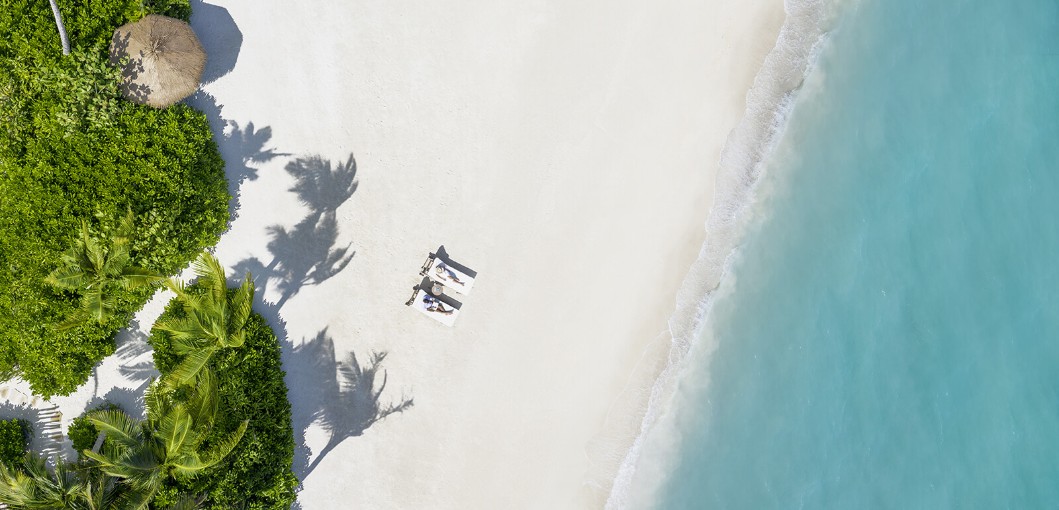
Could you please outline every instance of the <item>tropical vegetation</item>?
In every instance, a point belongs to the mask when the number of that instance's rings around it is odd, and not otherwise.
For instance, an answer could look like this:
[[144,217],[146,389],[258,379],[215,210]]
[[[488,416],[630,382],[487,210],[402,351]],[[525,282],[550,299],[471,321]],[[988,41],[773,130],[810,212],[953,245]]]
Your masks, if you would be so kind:
[[80,452],[106,475],[116,478],[129,487],[136,506],[143,507],[152,501],[164,482],[170,478],[185,479],[193,477],[216,465],[230,453],[245,433],[248,421],[242,421],[236,429],[210,444],[205,444],[213,429],[219,406],[214,377],[207,372],[197,379],[195,386],[172,389],[156,382],[145,394],[147,417],[144,421],[135,420],[123,411],[115,410],[99,411],[89,416],[90,421],[107,436],[101,452],[86,450]]
[[135,229],[133,215],[131,209],[118,224],[105,245],[90,235],[87,222],[81,221],[80,235],[69,249],[60,258],[62,265],[51,273],[44,281],[59,289],[76,293],[80,295],[80,305],[67,320],[57,327],[64,330],[73,328],[90,321],[101,324],[114,315],[118,305],[117,300],[119,291],[137,289],[159,281],[162,277],[148,270],[130,265],[129,245]]
[[245,327],[251,312],[255,288],[250,274],[246,275],[240,286],[233,291],[229,290],[224,270],[216,257],[204,252],[192,265],[197,278],[195,291],[191,291],[178,279],[167,279],[166,286],[176,294],[175,302],[180,310],[160,318],[155,324],[153,330],[168,335],[170,347],[175,354],[183,357],[180,363],[167,373],[166,380],[171,384],[179,386],[191,383],[207,369],[207,363],[214,354],[223,348],[238,348],[244,344],[246,337]]
[[31,430],[29,422],[19,419],[11,419],[7,420],[0,420],[0,462],[5,463],[17,463],[25,455],[31,439]]
[[[48,4],[35,0],[0,0],[0,159],[0,278],[0,375],[18,374],[27,380],[35,393],[47,397],[69,393],[88,379],[93,366],[114,350],[113,336],[151,296],[155,287],[138,280],[133,268],[164,275],[176,274],[206,247],[214,245],[227,224],[229,196],[223,165],[205,115],[183,104],[159,110],[121,99],[118,72],[108,64],[107,46],[114,29],[151,11],[185,19],[191,14],[188,0],[79,0],[73,3],[58,1],[72,49],[64,56],[55,17]],[[67,281],[80,267],[80,282]],[[105,259],[91,259],[93,249]],[[131,210],[131,227],[123,230]]]
[[[0,501],[12,508],[31,510],[135,510],[147,508],[132,490],[120,483],[118,479],[109,476],[97,470],[77,470],[59,461],[53,470],[48,468],[45,458],[29,453],[16,465],[0,464]],[[192,510],[200,507],[196,498],[189,496],[183,496],[173,504],[165,507],[158,506],[154,508],[166,508],[170,510]]]
[[[244,437],[223,461],[194,478],[170,478],[154,500],[160,504],[169,504],[182,494],[207,494],[203,507],[217,510],[234,508],[287,510],[294,503],[298,481],[291,469],[294,455],[294,434],[291,424],[291,410],[281,364],[279,343],[272,329],[261,315],[250,311],[245,320],[216,322],[225,325],[241,324],[241,328],[225,330],[242,338],[241,346],[219,347],[205,343],[204,348],[212,353],[200,375],[215,376],[221,409],[207,442],[211,444],[248,421]],[[165,328],[155,327],[149,340],[154,350],[154,362],[164,381],[175,374],[194,351],[175,347],[174,335]],[[223,317],[222,311],[237,309],[230,304],[240,301],[235,297],[247,287],[248,276],[238,288],[228,289],[226,299],[209,298],[216,308],[206,316]],[[155,324],[176,324],[187,317],[188,306],[175,298]],[[209,294],[216,281],[224,281],[223,273],[212,279],[200,280],[183,290],[192,300]]]
[[[29,435],[24,422],[0,422],[0,502],[11,508],[130,509],[246,508],[286,509],[293,505],[297,480],[291,471],[294,435],[277,337],[262,317],[251,311],[255,289],[249,274],[236,288],[229,288],[221,264],[210,255],[202,255],[193,263],[199,280],[191,286],[163,275],[174,275],[216,241],[227,224],[230,197],[220,157],[205,115],[183,104],[160,110],[123,101],[119,92],[120,73],[108,62],[107,44],[115,28],[152,12],[187,20],[191,11],[189,0],[51,0],[0,0],[0,147],[0,302],[0,376],[23,376],[36,394],[46,397],[69,393],[86,381],[94,366],[114,350],[113,334],[125,325],[162,284],[177,294],[151,332],[160,376],[145,393],[145,419],[139,420],[112,405],[77,417],[67,432],[80,456],[73,464],[27,452]],[[94,450],[100,432],[106,439]]]

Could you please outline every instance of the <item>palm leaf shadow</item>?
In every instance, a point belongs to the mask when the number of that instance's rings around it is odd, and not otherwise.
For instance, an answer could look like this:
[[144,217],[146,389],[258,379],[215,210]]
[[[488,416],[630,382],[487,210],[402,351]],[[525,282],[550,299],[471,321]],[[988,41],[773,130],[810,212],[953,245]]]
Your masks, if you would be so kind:
[[276,304],[280,307],[307,285],[316,285],[334,276],[347,267],[355,254],[350,245],[336,247],[338,232],[337,209],[352,197],[358,186],[356,178],[357,166],[354,158],[351,154],[346,161],[335,164],[318,156],[302,157],[289,162],[285,170],[295,178],[295,183],[290,189],[308,209],[308,214],[291,229],[276,224],[267,228],[270,240],[267,246],[272,258],[268,265],[254,260],[244,260],[236,266],[240,269],[249,269],[266,280],[262,290],[271,282],[281,294]]
[[330,434],[329,440],[304,471],[303,480],[315,469],[327,454],[348,438],[360,436],[372,425],[395,413],[401,413],[413,407],[414,403],[413,399],[402,396],[398,402],[382,402],[382,394],[386,387],[387,379],[386,371],[380,368],[387,355],[387,352],[372,352],[367,364],[362,365],[352,351],[346,359],[337,364],[337,377],[329,381],[322,399],[325,404],[312,417],[309,423],[317,423]]

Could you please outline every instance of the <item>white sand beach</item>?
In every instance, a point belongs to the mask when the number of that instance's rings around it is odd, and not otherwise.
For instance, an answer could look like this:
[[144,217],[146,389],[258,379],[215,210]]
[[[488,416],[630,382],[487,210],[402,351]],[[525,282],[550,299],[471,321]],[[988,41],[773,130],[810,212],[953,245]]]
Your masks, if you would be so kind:
[[[283,353],[298,442],[295,471],[304,482],[298,500],[303,509],[362,508],[422,509],[602,508],[623,455],[638,431],[648,389],[665,360],[676,291],[703,243],[719,152],[745,109],[745,95],[784,22],[781,0],[613,2],[366,1],[305,4],[264,0],[195,2],[192,23],[210,54],[205,94],[191,101],[210,115],[238,197],[235,219],[216,250],[228,268],[254,271],[260,291],[257,306],[286,341]],[[452,259],[478,273],[453,327],[446,327],[405,306],[425,258],[442,245]],[[374,423],[364,417],[372,395],[339,387],[338,364],[353,354],[366,367],[372,351],[385,352],[386,385],[379,404],[412,399],[415,406]],[[107,360],[92,388],[60,400],[67,419],[112,386],[135,388],[149,376],[149,364],[138,372],[116,368],[119,363],[150,361],[140,337],[122,343],[124,358]],[[140,319],[146,330],[158,309],[156,302]]]

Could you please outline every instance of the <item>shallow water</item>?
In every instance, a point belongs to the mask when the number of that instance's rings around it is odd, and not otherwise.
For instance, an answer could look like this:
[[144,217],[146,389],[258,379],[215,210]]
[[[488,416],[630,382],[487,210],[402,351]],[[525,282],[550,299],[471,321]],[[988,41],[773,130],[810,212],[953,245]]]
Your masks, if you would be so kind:
[[1059,508],[1059,72],[1059,2],[1051,0],[984,1],[860,0],[844,9],[798,99],[759,190],[759,220],[752,224],[702,333],[718,346],[710,356],[690,356],[672,411],[679,434],[679,453],[658,493],[657,508]]

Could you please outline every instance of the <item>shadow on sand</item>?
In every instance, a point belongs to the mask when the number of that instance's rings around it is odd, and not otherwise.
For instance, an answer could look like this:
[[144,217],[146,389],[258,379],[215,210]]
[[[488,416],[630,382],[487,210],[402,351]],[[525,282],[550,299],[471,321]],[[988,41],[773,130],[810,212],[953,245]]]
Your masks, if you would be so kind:
[[238,215],[242,184],[246,181],[256,180],[258,176],[257,166],[267,162],[279,156],[285,156],[289,154],[277,152],[268,146],[272,136],[271,127],[256,128],[253,122],[247,122],[243,127],[234,121],[224,119],[221,114],[223,106],[211,95],[200,91],[184,100],[191,106],[205,114],[209,124],[220,154],[225,162],[225,171],[229,186],[229,193],[232,198],[229,204],[230,214],[228,228]]
[[[251,272],[257,288],[254,310],[265,318],[281,342],[281,353],[295,433],[295,455],[293,470],[300,481],[304,481],[326,455],[346,439],[360,435],[379,420],[412,407],[413,400],[403,396],[395,403],[382,403],[382,395],[387,383],[385,371],[381,367],[387,353],[371,353],[365,361],[352,353],[337,360],[333,341],[326,329],[296,347],[290,339],[286,322],[280,312],[283,306],[306,285],[316,285],[336,275],[349,265],[355,253],[350,245],[338,246],[338,208],[348,201],[357,189],[356,162],[352,154],[344,161],[333,162],[317,156],[306,156],[291,160],[284,168],[296,181],[290,189],[308,210],[308,214],[291,228],[276,224],[269,227],[268,262],[252,257],[238,262],[230,273],[234,281]],[[185,100],[188,104],[205,113],[223,159],[231,196],[229,226],[237,218],[243,182],[258,179],[258,167],[280,156],[289,156],[270,147],[272,131],[268,126],[257,128],[252,121],[242,125],[222,117],[223,106],[211,95],[201,91]],[[208,84],[233,70],[242,45],[242,35],[227,9],[197,0],[192,0],[193,13],[192,24],[209,56],[202,81]],[[328,443],[310,460],[310,451],[305,441],[307,429],[316,423],[329,434]],[[124,405],[143,391],[116,389],[102,398]],[[275,303],[263,301],[270,285],[280,294]],[[145,375],[144,367],[130,367],[126,375],[138,379]],[[138,355],[131,345],[126,354],[129,358]]]
[[[387,352],[372,352],[366,360],[359,359],[352,351],[343,360],[336,361],[333,341],[326,329],[298,346],[285,345],[287,379],[292,383],[301,382],[300,387],[305,387],[305,381],[312,381],[313,392],[292,400],[292,414],[297,437],[293,472],[303,481],[332,450],[348,438],[359,436],[372,425],[392,414],[404,412],[413,406],[413,399],[403,396],[396,402],[382,402],[382,394],[387,384],[387,374],[381,367]],[[310,453],[305,441],[306,430],[316,423],[328,433],[329,439],[310,462]]]
[[309,210],[308,214],[290,230],[278,224],[268,227],[270,239],[268,249],[272,258],[267,264],[256,258],[246,259],[235,265],[236,273],[243,274],[249,271],[263,280],[257,285],[263,294],[270,284],[281,294],[275,305],[281,307],[305,286],[318,284],[342,271],[350,262],[354,255],[350,245],[336,247],[338,232],[337,209],[350,198],[357,188],[355,160],[351,154],[347,161],[336,164],[315,156],[295,159],[286,165],[286,171],[295,178],[295,184],[290,189]]
[[203,84],[208,84],[227,74],[233,70],[238,59],[243,39],[242,34],[228,10],[222,7],[204,2],[200,0],[191,0],[192,15],[190,22],[207,55],[207,59],[201,80]]

